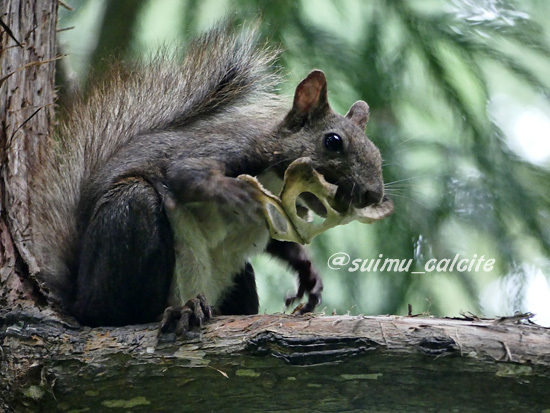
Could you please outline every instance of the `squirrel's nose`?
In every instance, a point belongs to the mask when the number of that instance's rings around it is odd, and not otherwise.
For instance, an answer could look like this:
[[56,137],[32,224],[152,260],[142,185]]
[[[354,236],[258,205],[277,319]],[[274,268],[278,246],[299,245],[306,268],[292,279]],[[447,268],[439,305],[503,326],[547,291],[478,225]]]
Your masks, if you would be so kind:
[[361,208],[381,203],[383,199],[383,193],[382,191],[374,190],[369,190],[362,194],[362,195],[359,201],[359,203],[358,207]]

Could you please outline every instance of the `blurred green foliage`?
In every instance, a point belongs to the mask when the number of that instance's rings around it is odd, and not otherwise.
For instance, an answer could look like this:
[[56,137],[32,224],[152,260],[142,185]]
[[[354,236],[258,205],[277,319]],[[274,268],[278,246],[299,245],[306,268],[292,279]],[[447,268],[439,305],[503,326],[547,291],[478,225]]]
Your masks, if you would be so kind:
[[[395,213],[389,219],[369,226],[357,224],[336,228],[315,239],[310,247],[316,264],[325,277],[324,309],[328,312],[359,314],[406,313],[410,303],[414,313],[425,312],[438,315],[457,315],[461,310],[483,313],[542,310],[549,299],[548,275],[550,250],[550,168],[550,49],[546,18],[550,13],[550,3],[543,0],[516,1],[508,0],[353,0],[279,1],[255,0],[119,0],[113,1],[75,0],[67,2],[74,10],[61,10],[59,27],[76,26],[72,30],[60,32],[60,49],[68,55],[58,70],[60,105],[68,104],[75,85],[84,90],[90,72],[100,75],[112,57],[122,59],[144,54],[164,44],[179,44],[228,16],[238,25],[256,20],[260,15],[262,36],[268,43],[281,46],[284,51],[279,62],[285,77],[282,93],[291,95],[297,82],[312,68],[320,68],[327,74],[331,104],[342,114],[359,98],[368,101],[372,117],[367,127],[368,135],[382,151],[387,192],[395,204]],[[254,259],[262,305],[268,312],[283,311],[283,296],[294,289],[293,279],[281,265],[266,257]],[[353,259],[397,258],[414,260],[409,272],[348,272],[348,266],[336,271],[327,267],[327,259],[336,252],[346,252]],[[457,254],[464,258],[484,257],[496,259],[493,271],[437,272],[417,274],[431,258],[452,258]],[[538,298],[528,294],[536,278]]]

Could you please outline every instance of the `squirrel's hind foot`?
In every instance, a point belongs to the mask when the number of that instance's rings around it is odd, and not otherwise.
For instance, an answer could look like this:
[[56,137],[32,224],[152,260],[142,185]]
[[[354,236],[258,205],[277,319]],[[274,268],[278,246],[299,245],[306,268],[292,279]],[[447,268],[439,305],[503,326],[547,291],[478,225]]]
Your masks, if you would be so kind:
[[191,330],[196,327],[201,327],[213,317],[213,311],[203,294],[200,294],[189,300],[183,306],[172,306],[165,308],[159,328],[159,335],[164,334],[174,333],[179,336]]

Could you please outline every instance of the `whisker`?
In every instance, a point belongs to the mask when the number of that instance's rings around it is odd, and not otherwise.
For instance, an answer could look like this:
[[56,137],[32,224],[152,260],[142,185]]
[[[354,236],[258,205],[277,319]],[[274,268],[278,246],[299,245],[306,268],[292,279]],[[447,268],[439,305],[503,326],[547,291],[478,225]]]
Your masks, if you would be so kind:
[[404,199],[408,201],[416,204],[420,206],[425,209],[430,209],[427,204],[422,203],[421,201],[415,198],[409,197],[405,195],[399,194],[391,194],[390,198],[395,198]]
[[409,138],[404,140],[395,146],[394,149],[396,149],[413,139],[417,138],[413,136],[412,136],[410,137]]
[[264,170],[267,171],[274,168],[274,167],[291,160],[294,159],[289,157],[287,158],[283,158],[281,159],[277,162],[271,165],[267,168]]
[[384,184],[387,186],[393,185],[397,183],[400,183],[416,179],[419,179],[429,177],[435,177],[432,175],[419,175],[421,176],[416,176],[402,179],[386,183]]
[[414,188],[431,189],[435,189],[437,188],[433,185],[425,184],[427,185],[413,184],[402,183],[397,185],[386,187],[385,185],[384,188],[386,190],[401,190],[401,191],[410,189]]
[[[352,206],[353,196],[354,195],[350,196],[349,204],[348,205],[348,209]],[[354,194],[355,182],[352,183],[351,194]]]
[[435,190],[435,187],[428,185],[409,185],[411,186],[402,187],[398,187],[384,188],[385,193],[402,193],[406,191],[409,193],[415,193],[420,194],[424,194],[418,190]]

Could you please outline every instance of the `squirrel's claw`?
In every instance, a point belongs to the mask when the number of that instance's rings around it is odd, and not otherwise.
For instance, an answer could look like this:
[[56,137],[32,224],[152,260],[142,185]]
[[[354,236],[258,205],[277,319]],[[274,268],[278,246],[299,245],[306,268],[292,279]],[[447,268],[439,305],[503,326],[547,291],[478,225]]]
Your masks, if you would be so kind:
[[159,328],[159,335],[162,334],[174,333],[177,335],[181,335],[196,327],[201,327],[212,318],[213,312],[204,295],[200,294],[186,302],[186,304],[182,306],[172,306],[165,308]]
[[305,292],[308,297],[307,303],[300,305],[291,313],[301,315],[307,313],[313,312],[317,305],[321,304],[323,285],[321,277],[311,264],[310,262],[304,262],[303,269],[298,272],[299,284],[298,289],[295,295],[288,295],[285,299],[285,304],[288,308],[295,300],[301,300]]

